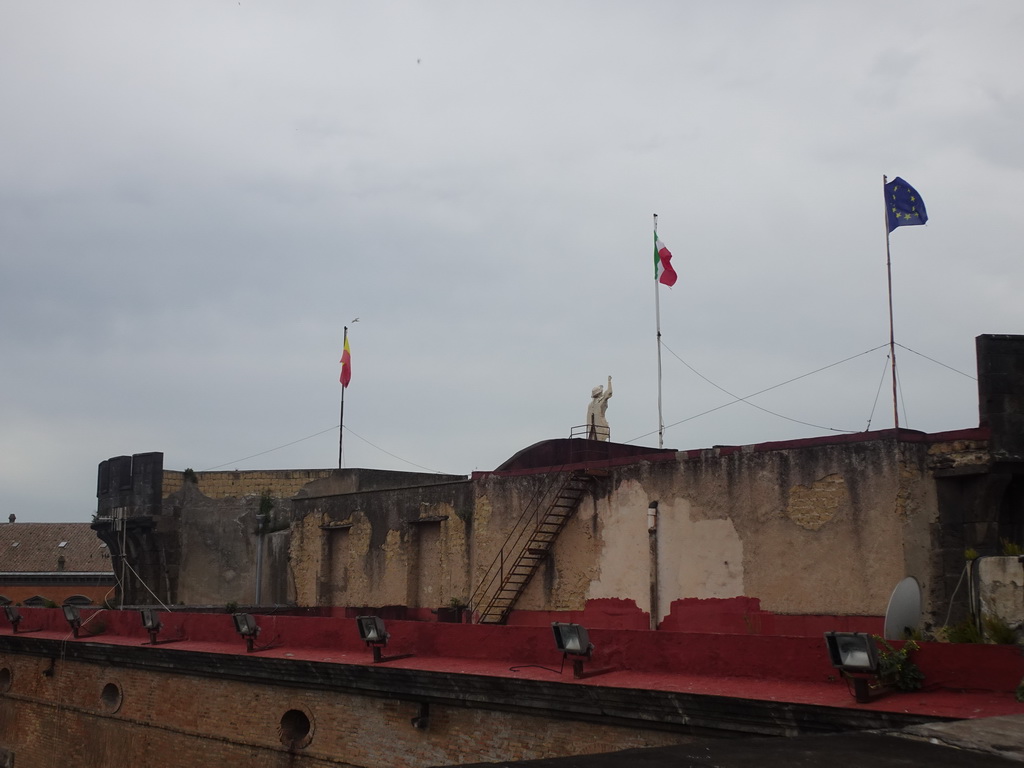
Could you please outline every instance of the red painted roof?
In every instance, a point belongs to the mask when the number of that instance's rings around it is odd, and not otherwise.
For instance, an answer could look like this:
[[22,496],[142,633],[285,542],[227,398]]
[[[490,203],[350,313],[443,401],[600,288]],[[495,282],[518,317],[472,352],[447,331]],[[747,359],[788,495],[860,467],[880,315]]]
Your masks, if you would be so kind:
[[[1024,660],[1016,646],[923,644],[916,658],[925,674],[925,687],[919,691],[894,693],[857,704],[847,686],[829,664],[823,639],[770,636],[707,634],[642,630],[593,630],[589,635],[596,648],[584,679],[574,680],[570,663],[562,666],[548,627],[521,627],[388,621],[390,642],[384,653],[387,667],[449,674],[526,679],[575,685],[671,692],[882,712],[895,712],[949,718],[977,718],[1024,713],[1024,703],[1017,701],[1012,690],[1024,674]],[[257,645],[268,644],[257,652],[260,658],[302,660],[348,665],[372,665],[371,652],[360,642],[355,619],[303,616],[255,615],[262,630]],[[22,609],[24,629],[43,629],[29,638],[138,647],[146,637],[135,611],[82,611],[85,621],[78,640],[70,639],[66,622],[58,609]],[[161,638],[187,637],[170,645],[150,646],[172,651],[246,656],[245,643],[236,634],[229,614],[164,613]],[[91,616],[102,617],[103,633],[90,637],[88,630]],[[0,619],[0,636],[14,634]]]

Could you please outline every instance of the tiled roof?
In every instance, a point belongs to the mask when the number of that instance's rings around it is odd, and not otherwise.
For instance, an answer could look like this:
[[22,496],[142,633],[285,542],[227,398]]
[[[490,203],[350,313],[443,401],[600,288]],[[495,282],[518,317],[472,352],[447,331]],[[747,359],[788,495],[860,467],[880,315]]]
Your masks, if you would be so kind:
[[[69,573],[112,571],[110,552],[91,528],[89,523],[20,523],[0,523],[0,573],[31,573],[64,571]],[[62,555],[64,560],[62,569],[58,560]]]

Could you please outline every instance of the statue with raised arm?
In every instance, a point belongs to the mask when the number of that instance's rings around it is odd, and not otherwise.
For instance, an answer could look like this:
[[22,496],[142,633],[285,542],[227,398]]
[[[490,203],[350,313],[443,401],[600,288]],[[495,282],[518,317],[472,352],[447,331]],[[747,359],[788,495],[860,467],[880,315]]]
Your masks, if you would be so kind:
[[606,389],[600,386],[594,387],[591,394],[591,399],[587,412],[587,438],[605,441],[610,440],[610,429],[605,416],[608,405],[608,401],[612,395],[612,379],[609,375]]

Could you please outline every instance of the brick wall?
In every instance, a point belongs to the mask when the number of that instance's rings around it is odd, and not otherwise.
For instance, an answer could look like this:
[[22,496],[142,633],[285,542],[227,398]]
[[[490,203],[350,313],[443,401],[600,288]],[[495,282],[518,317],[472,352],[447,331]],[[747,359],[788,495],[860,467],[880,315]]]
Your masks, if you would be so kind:
[[81,595],[89,598],[93,604],[100,605],[107,599],[115,600],[116,588],[113,584],[109,585],[56,585],[40,584],[26,586],[0,585],[0,594],[16,604],[21,604],[27,599],[38,595],[59,605],[72,596],[77,596]]
[[[116,765],[146,765],[150,768],[242,764],[259,768],[275,766],[377,766],[391,768],[547,757],[681,743],[689,739],[686,735],[540,717],[500,711],[430,704],[427,728],[415,728],[411,721],[422,712],[416,702],[193,676],[22,655],[0,654],[0,747],[14,752],[17,768],[42,768],[57,764],[86,768],[105,768]],[[280,742],[282,719],[291,709],[302,713],[312,725],[304,746],[289,748]]]
[[[196,472],[195,476],[199,491],[211,499],[218,499],[258,495],[268,489],[274,497],[289,497],[294,495],[305,485],[315,480],[329,478],[333,470],[328,469],[312,470],[301,470],[233,471],[215,472]],[[163,470],[163,498],[179,491],[184,480],[184,471]]]

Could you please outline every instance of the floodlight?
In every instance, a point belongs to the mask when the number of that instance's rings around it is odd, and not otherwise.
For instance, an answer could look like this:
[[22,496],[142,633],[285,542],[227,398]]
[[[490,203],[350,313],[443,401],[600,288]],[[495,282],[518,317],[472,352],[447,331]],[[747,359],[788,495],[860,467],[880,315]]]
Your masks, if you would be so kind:
[[361,616],[357,617],[358,627],[361,639],[368,643],[379,643],[385,646],[390,636],[386,631],[385,624],[381,618],[377,616]]
[[387,645],[391,635],[386,630],[384,621],[379,616],[360,616],[356,618],[360,637],[373,652],[373,663],[379,663],[383,661],[393,661],[410,657],[414,654],[393,655],[386,658],[382,656],[382,651]]
[[156,609],[148,608],[139,611],[142,624],[148,633],[150,638],[150,644],[157,644],[156,636],[162,627],[162,624],[157,615]]
[[9,621],[15,633],[18,633],[18,625],[22,619],[20,613],[16,607],[12,605],[5,605],[4,609],[7,620]]
[[147,631],[153,633],[157,632],[162,628],[162,624],[157,615],[156,609],[148,608],[139,610],[142,625]]
[[[162,639],[158,640],[157,636],[163,627],[158,610],[154,608],[139,609],[140,618],[143,628],[148,632],[150,645],[174,643],[186,639],[183,627],[179,625],[176,637]],[[236,619],[236,629],[238,624]]]
[[373,663],[379,663],[382,659],[382,649],[387,645],[390,635],[386,631],[384,622],[379,616],[361,616],[356,618],[361,639],[373,650]]
[[33,629],[20,629],[19,626],[23,618],[15,605],[7,605],[3,607],[7,619],[10,623],[14,634],[41,631],[41,628]]
[[833,666],[847,672],[866,673],[876,673],[878,669],[878,662],[877,651],[871,636],[865,633],[826,632],[825,637],[831,662]]
[[252,615],[245,613],[234,613],[233,618],[236,630],[240,635],[246,639],[247,648],[247,652],[253,652],[254,648],[254,640],[259,633],[260,629]]
[[568,656],[573,656],[573,662],[574,678],[579,679],[583,677],[583,658],[589,659],[594,648],[593,644],[589,642],[588,631],[579,624],[553,622],[552,627],[556,648],[563,653],[563,659]]
[[879,668],[877,649],[871,636],[867,633],[853,632],[826,632],[824,635],[831,664],[854,682],[854,694],[857,701],[862,703],[869,702],[868,677],[877,675]]
[[71,605],[62,606],[64,616],[72,630],[74,638],[78,639],[79,635],[78,633],[82,623],[79,609],[75,606]]

